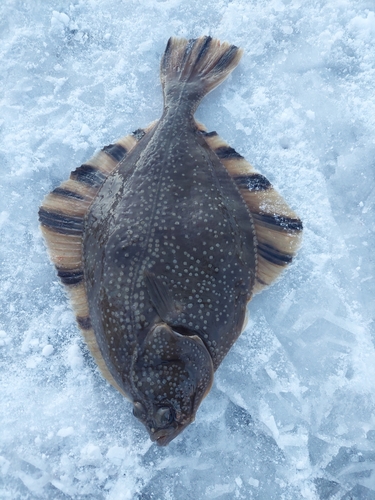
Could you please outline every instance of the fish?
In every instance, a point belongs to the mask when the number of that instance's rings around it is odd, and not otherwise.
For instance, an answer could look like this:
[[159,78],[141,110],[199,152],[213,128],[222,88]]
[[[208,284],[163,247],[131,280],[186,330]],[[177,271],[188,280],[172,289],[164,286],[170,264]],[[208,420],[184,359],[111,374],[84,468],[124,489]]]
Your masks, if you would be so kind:
[[79,328],[102,374],[133,406],[133,414],[146,428],[152,441],[161,446],[167,445],[194,421],[198,408],[211,389],[216,371],[246,325],[248,304],[254,295],[273,283],[294,258],[301,242],[302,222],[268,180],[217,134],[195,120],[194,114],[203,97],[224,81],[240,62],[243,50],[207,35],[194,39],[170,38],[161,60],[160,74],[164,103],[162,118],[104,147],[92,158],[71,172],[70,177],[45,197],[39,210],[40,225],[50,257],[70,298]]

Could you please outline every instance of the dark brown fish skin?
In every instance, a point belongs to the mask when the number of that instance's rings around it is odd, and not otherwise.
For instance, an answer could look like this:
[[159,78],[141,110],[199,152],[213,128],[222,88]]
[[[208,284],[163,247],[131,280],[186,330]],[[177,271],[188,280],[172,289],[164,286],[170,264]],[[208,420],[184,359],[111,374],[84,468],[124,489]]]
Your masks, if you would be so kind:
[[146,426],[153,440],[162,445],[167,444],[193,420],[200,403],[211,387],[213,374],[241,332],[255,276],[256,262],[253,224],[251,216],[234,182],[218,158],[208,146],[195,124],[193,114],[203,94],[198,85],[187,92],[177,85],[165,89],[165,105],[163,116],[154,129],[143,137],[112,175],[107,178],[86,217],[83,243],[84,269],[91,322],[106,365],[117,383],[135,404],[135,414]]
[[71,172],[70,177],[45,197],[39,211],[39,220],[51,259],[68,294],[82,334],[102,374],[114,388],[133,401],[134,415],[144,423],[154,441],[161,445],[167,444],[193,420],[200,403],[211,387],[214,372],[240,332],[247,300],[274,282],[293,259],[301,243],[302,221],[268,180],[255,169],[215,132],[207,132],[204,126],[195,124],[193,114],[201,98],[224,80],[239,62],[242,52],[236,47],[205,36],[195,40],[171,39],[162,59],[160,75],[164,94],[164,113],[158,125],[152,124],[105,147],[87,162]]

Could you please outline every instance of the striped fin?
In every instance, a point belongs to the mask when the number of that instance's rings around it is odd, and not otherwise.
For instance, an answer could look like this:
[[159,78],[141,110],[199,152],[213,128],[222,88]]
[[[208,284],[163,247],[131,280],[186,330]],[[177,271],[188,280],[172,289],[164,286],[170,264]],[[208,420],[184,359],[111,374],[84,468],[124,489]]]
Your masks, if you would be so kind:
[[242,56],[243,50],[226,42],[221,42],[208,36],[203,36],[196,39],[184,39],[172,37],[169,39],[161,61],[160,70],[160,75],[166,107],[176,105],[181,95],[185,102],[185,106],[190,106],[190,111],[194,112],[202,98],[225,80],[238,64]]
[[127,155],[139,141],[144,136],[153,128],[156,122],[152,122],[146,129],[139,129],[132,134],[122,138],[115,143],[105,147],[89,160],[71,173],[69,179],[61,184],[45,197],[39,211],[39,218],[42,233],[46,243],[50,257],[56,268],[58,276],[68,292],[77,321],[86,342],[104,377],[118,390],[127,397],[114,379],[107,368],[99,348],[91,323],[84,279],[82,246],[85,217],[92,203],[106,178],[125,160]]
[[253,218],[257,240],[257,263],[256,280],[253,293],[258,293],[277,279],[285,267],[291,263],[300,245],[302,236],[302,223],[297,214],[290,208],[282,197],[273,187],[266,177],[258,172],[238,153],[220,138],[216,132],[208,132],[202,124],[197,123],[198,130],[201,132],[210,148],[215,152],[232,177],[249,209]]

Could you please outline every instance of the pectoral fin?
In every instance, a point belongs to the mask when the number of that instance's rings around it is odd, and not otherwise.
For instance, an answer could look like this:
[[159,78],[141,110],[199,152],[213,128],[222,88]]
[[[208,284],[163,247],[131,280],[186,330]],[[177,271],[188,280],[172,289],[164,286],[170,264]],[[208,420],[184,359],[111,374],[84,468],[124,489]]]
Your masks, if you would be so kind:
[[152,303],[157,313],[162,320],[167,323],[171,323],[178,313],[176,307],[173,297],[168,287],[163,283],[161,279],[157,277],[152,273],[148,271],[144,272],[146,286]]

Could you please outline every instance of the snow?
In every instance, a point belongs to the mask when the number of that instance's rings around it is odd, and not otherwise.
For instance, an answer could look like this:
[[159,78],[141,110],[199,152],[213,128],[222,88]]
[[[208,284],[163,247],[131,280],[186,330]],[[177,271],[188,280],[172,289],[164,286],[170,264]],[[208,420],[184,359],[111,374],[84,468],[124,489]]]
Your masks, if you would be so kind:
[[[6,499],[195,499],[199,498],[301,500],[375,499],[375,332],[374,325],[375,271],[374,267],[375,147],[375,9],[373,0],[249,0],[126,0],[19,1],[3,0],[0,6],[1,113],[0,282],[0,497]],[[250,302],[250,323],[217,372],[213,388],[198,412],[196,422],[166,448],[155,447],[132,415],[130,405],[102,379],[81,338],[68,303],[48,258],[38,226],[37,211],[43,196],[68,177],[69,172],[89,158],[95,150],[159,117],[163,106],[157,68],[168,36],[193,36],[209,34],[242,46],[245,54],[238,69],[201,104],[196,117],[211,130],[215,130],[269,178],[305,222],[304,241],[299,255],[282,280]]]
[[43,357],[44,356],[49,356],[53,353],[54,349],[52,345],[51,344],[47,344],[49,345],[44,346],[42,350]]

